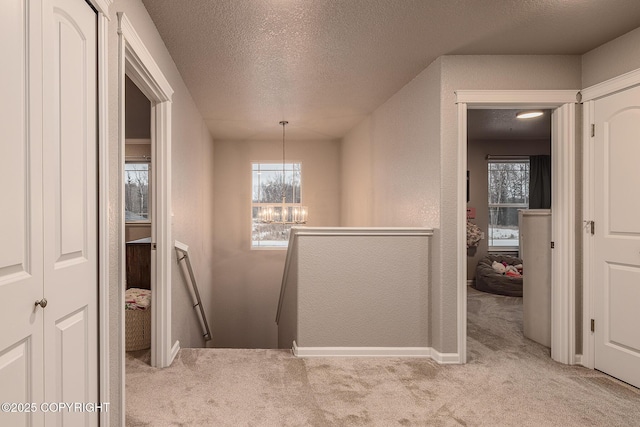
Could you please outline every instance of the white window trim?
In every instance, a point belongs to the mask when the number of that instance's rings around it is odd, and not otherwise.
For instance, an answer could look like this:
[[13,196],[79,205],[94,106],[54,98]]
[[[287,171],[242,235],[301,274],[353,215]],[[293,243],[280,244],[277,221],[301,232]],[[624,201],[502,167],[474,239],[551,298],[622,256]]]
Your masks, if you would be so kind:
[[[249,224],[249,232],[250,250],[264,251],[265,250],[286,251],[288,247],[287,241],[283,241],[283,246],[270,245],[260,246],[254,246],[253,233],[252,235],[253,219],[252,209],[257,206],[281,205],[281,203],[253,203],[253,165],[258,164],[282,164],[281,160],[270,161],[251,161],[251,167],[250,171],[251,175],[251,193]],[[303,196],[304,193],[303,186],[304,179],[302,178],[303,162],[298,160],[290,160],[285,162],[285,164],[296,164],[300,165],[300,203],[288,203],[284,206],[290,205],[290,206],[302,204],[304,199]],[[297,224],[290,224],[290,226],[294,226]]]
[[[487,172],[490,163],[529,163],[529,156],[503,156],[491,158],[491,156],[488,156],[487,161]],[[503,252],[519,252],[519,245],[509,246],[494,246],[490,245],[491,239],[489,233],[489,224],[487,228],[488,253]],[[493,207],[502,208],[500,207],[509,208],[513,208],[528,209],[529,205],[528,203],[492,203],[488,202],[487,208],[489,209]],[[489,214],[487,218],[491,218]]]
[[[152,197],[152,183],[151,179],[152,175],[152,163],[150,159],[142,160],[127,160],[127,157],[125,157],[125,164],[140,164],[144,163],[148,164],[148,197]],[[126,220],[125,216],[125,224],[130,226],[133,225],[140,225],[142,226],[146,225],[150,225],[152,221],[151,210],[152,200],[147,200],[148,206],[148,219],[142,220]]]

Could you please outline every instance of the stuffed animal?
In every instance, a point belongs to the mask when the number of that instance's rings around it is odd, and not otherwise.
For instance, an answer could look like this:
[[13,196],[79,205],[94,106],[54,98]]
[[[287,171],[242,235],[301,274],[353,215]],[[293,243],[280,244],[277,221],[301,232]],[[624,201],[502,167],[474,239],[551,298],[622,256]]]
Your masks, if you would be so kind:
[[505,274],[506,270],[506,269],[505,265],[496,261],[493,261],[492,266],[493,270],[501,274]]
[[518,273],[516,266],[512,265],[506,265],[505,268],[505,273],[511,272],[512,273]]

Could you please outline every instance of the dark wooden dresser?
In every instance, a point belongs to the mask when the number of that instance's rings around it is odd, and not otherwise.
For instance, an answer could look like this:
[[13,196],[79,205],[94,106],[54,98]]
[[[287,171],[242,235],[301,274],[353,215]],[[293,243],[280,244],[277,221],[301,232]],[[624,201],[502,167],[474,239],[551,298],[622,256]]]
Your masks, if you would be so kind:
[[151,263],[151,237],[126,242],[126,289],[135,288],[150,289]]

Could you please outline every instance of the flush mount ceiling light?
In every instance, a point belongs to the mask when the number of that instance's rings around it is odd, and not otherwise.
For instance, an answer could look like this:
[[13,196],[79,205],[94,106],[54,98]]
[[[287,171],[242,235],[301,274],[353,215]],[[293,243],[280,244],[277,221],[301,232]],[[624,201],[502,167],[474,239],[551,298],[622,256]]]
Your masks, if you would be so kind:
[[516,118],[521,119],[526,119],[538,117],[542,116],[544,114],[543,111],[537,110],[532,110],[528,111],[523,111],[519,112],[516,114]]
[[293,181],[287,186],[286,181],[285,142],[285,126],[290,122],[286,121],[279,122],[283,129],[282,144],[282,182],[281,186],[282,190],[282,201],[280,206],[271,205],[262,207],[259,211],[258,215],[260,222],[265,223],[298,224],[304,224],[307,222],[308,208],[298,203],[294,203],[295,196],[292,193],[291,203],[286,203],[286,187],[291,187],[293,193],[295,187]]

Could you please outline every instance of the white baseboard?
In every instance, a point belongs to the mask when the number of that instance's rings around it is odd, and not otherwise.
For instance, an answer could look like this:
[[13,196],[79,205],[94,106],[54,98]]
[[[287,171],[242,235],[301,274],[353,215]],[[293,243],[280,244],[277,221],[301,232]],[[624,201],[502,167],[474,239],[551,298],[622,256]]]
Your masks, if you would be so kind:
[[441,353],[431,347],[431,358],[435,361],[440,364],[461,364],[461,359],[459,353]]
[[472,279],[468,280],[467,281],[467,286],[472,286],[474,284],[474,280]]
[[579,365],[585,366],[583,365],[582,364],[582,354],[576,354],[574,357],[574,364]]
[[180,344],[178,340],[177,340],[172,347],[171,351],[170,358],[168,366],[169,366],[172,364],[180,349]]
[[292,347],[293,354],[297,357],[407,357],[430,358],[441,364],[460,364],[460,358],[457,353],[440,353],[430,347],[299,347],[294,340]]

